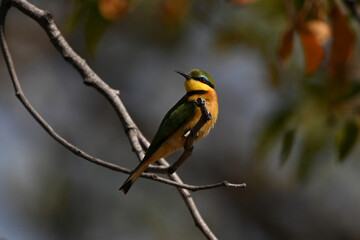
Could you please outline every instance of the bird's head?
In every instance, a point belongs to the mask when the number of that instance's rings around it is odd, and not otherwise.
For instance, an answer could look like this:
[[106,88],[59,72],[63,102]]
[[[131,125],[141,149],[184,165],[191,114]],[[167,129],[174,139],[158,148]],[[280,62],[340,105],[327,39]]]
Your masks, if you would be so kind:
[[202,70],[197,69],[193,69],[188,73],[184,73],[176,71],[178,73],[184,77],[186,78],[185,87],[187,92],[198,90],[202,90],[206,91],[210,90],[214,90],[215,86],[214,82],[211,76],[206,72]]

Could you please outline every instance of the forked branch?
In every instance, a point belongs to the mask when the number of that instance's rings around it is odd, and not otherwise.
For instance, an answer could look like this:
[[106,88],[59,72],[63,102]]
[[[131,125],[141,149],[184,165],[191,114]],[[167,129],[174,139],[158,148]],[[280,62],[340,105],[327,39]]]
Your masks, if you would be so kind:
[[[107,98],[109,102],[113,107],[119,118],[129,139],[131,145],[138,158],[142,159],[144,155],[144,148],[148,147],[149,143],[139,130],[128,113],[119,96],[119,91],[112,88],[96,75],[96,74],[87,64],[69,45],[57,27],[50,13],[40,9],[25,0],[2,0],[0,8],[0,42],[2,50],[13,85],[16,96],[33,117],[49,134],[52,137],[67,149],[76,155],[93,163],[112,170],[127,173],[131,173],[129,169],[120,166],[94,157],[75,146],[59,135],[41,116],[30,103],[24,94],[17,76],[13,62],[5,39],[4,28],[5,21],[8,10],[13,6],[37,22],[44,30],[52,43],[64,59],[72,65],[80,74],[83,78],[85,84],[93,87],[98,90],[101,94]],[[180,178],[176,173],[168,175],[170,179],[164,178],[152,173],[143,173],[141,177],[154,180],[171,185],[176,186],[191,214],[194,220],[195,224],[208,239],[217,239],[201,216],[188,189],[192,191],[203,190],[218,187],[231,187],[235,188],[247,186],[244,184],[232,184],[225,181],[219,183],[201,186],[197,186],[184,184]],[[198,130],[192,129],[194,136],[188,138],[185,152],[189,150],[192,145],[200,126]],[[162,167],[169,169],[170,165],[166,160],[160,158],[159,162]]]

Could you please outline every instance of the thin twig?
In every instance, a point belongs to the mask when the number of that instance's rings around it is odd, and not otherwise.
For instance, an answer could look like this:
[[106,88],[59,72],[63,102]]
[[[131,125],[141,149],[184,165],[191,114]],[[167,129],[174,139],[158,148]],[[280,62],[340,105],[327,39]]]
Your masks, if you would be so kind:
[[162,183],[177,187],[179,188],[188,190],[194,192],[198,191],[205,190],[222,187],[237,188],[246,188],[246,183],[242,183],[238,184],[230,183],[226,181],[221,182],[212,184],[200,185],[191,185],[176,181],[174,179],[172,180],[167,179],[159,177],[158,175],[148,173],[144,173],[143,177],[145,178],[154,180]]

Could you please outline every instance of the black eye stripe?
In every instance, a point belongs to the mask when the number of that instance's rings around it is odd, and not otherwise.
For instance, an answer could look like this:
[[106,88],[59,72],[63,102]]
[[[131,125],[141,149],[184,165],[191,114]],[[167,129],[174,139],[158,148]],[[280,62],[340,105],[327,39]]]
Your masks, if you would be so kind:
[[199,77],[195,79],[198,80],[204,83],[210,82],[204,77]]
[[194,79],[206,84],[213,88],[214,88],[214,86],[207,78],[203,77],[196,77],[198,78],[194,78]]

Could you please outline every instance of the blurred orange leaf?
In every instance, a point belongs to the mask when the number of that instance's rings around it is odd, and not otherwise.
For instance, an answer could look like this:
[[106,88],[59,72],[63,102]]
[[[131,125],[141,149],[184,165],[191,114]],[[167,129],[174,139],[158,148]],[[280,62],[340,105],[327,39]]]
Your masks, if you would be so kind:
[[125,15],[129,12],[130,0],[98,0],[98,5],[99,11],[102,17],[109,21],[115,21],[119,19],[121,17]]
[[165,23],[171,25],[179,23],[182,18],[188,13],[189,7],[189,0],[165,0],[162,5],[160,19]]
[[354,147],[357,141],[359,133],[358,125],[354,119],[348,119],[344,124],[337,132],[335,138],[336,149],[338,153],[338,158],[340,162],[343,162],[345,159],[350,153]]
[[282,63],[285,64],[287,61],[293,50],[294,40],[294,31],[293,27],[292,27],[285,31],[285,32],[282,37],[280,44],[280,45],[278,48],[278,56],[279,56]]
[[311,21],[302,22],[297,24],[296,27],[291,27],[286,30],[283,35],[278,49],[278,56],[284,65],[293,51],[294,43],[294,32],[297,32],[301,41],[303,47],[305,63],[306,71],[307,74],[313,74],[319,68],[325,57],[325,53],[323,47],[324,43],[329,40],[331,34],[331,30],[327,22],[320,20],[309,20]]
[[329,25],[327,22],[320,20],[312,20],[306,22],[306,27],[315,37],[317,41],[320,45],[324,45],[323,44],[330,39],[331,35],[331,30]]
[[290,155],[294,144],[296,132],[296,130],[295,128],[291,128],[287,130],[286,131],[283,136],[282,143],[282,147],[280,159],[280,164],[283,165],[286,163]]
[[355,34],[351,28],[348,21],[341,11],[337,5],[334,5],[331,12],[331,16],[333,32],[333,39],[331,51],[330,62],[330,75],[333,77],[339,77],[344,75],[345,70],[347,63],[351,57],[353,52],[356,38]]
[[324,59],[325,53],[323,48],[323,44],[328,40],[331,34],[330,28],[326,22],[319,20],[311,20],[313,21],[308,21],[298,28],[297,32],[298,32],[303,48],[305,60],[306,72],[307,74],[311,74],[315,73],[320,66]]

